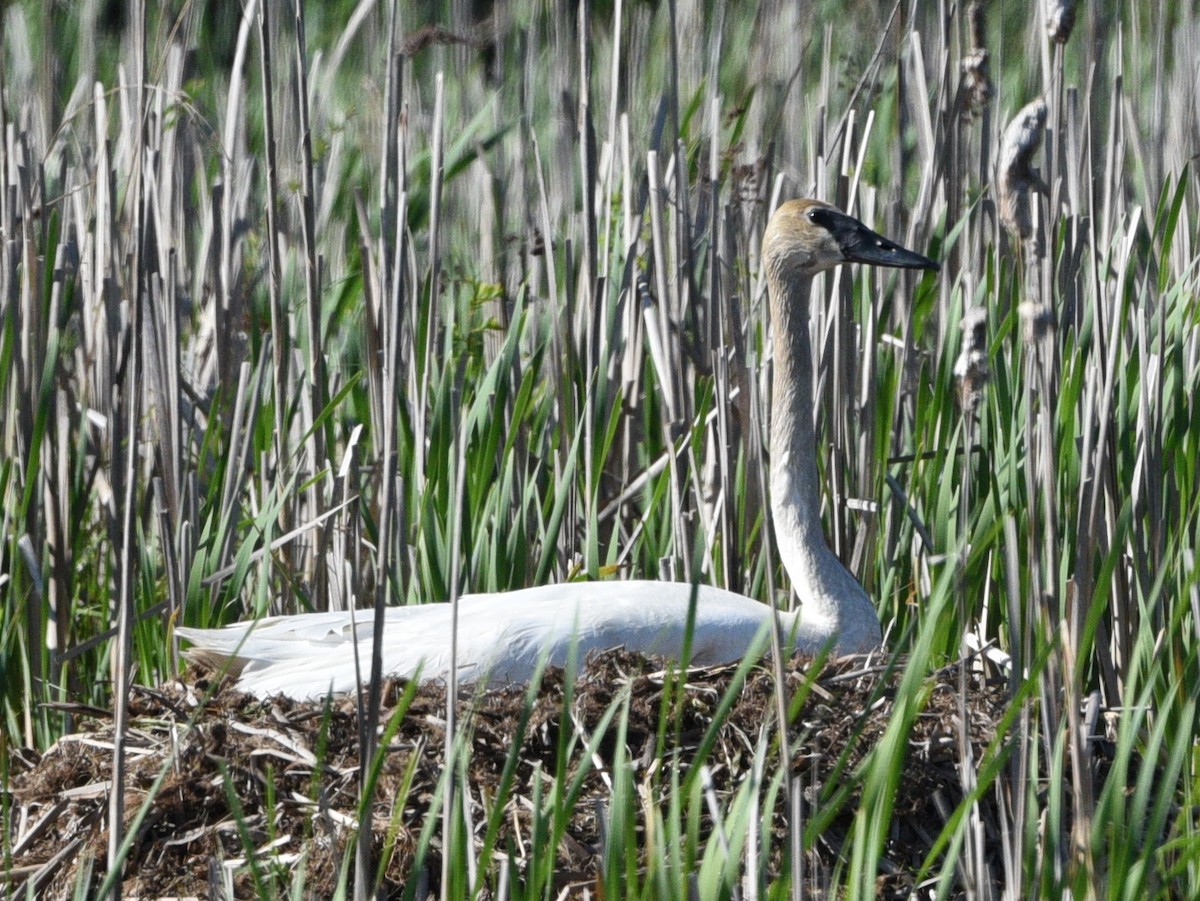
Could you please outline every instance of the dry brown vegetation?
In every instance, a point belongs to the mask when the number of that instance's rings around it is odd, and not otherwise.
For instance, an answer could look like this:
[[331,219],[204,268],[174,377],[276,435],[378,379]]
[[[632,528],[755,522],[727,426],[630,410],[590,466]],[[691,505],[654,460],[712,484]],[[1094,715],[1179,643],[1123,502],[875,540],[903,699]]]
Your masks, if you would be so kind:
[[[229,882],[237,897],[252,897],[256,888],[242,861],[246,839],[259,849],[263,869],[302,867],[308,892],[315,897],[333,897],[358,820],[359,739],[354,701],[343,699],[325,705],[277,699],[265,703],[228,688],[216,688],[204,679],[139,690],[131,697],[129,811],[150,802],[141,820],[127,824],[136,831],[124,888],[133,897],[210,896]],[[568,699],[560,669],[546,673],[529,708],[522,687],[464,696],[461,710],[470,747],[466,775],[470,821],[482,832],[491,815],[485,804],[508,794],[498,841],[515,873],[523,870],[539,783],[556,770],[564,728],[574,746],[566,777],[582,776],[579,795],[557,848],[556,890],[600,892],[605,838],[601,821],[614,777],[599,761],[623,760],[640,791],[662,794],[658,728],[666,705],[672,732],[669,753],[687,770],[694,766],[721,699],[735,682],[736,699],[705,752],[706,789],[723,809],[745,779],[764,779],[755,762],[760,735],[771,730],[775,686],[772,674],[757,668],[742,685],[734,666],[690,671],[677,694],[670,676],[643,658],[612,651],[590,661]],[[794,776],[813,800],[825,783],[845,782],[849,789],[807,859],[809,891],[824,892],[852,828],[857,793],[849,776],[883,734],[893,709],[896,673],[867,658],[848,658],[813,672],[799,659],[786,669],[788,690],[808,695],[790,732]],[[80,732],[62,737],[42,754],[27,752],[15,761],[11,791],[31,823],[12,860],[17,873],[36,872],[34,887],[41,898],[70,898],[81,870],[105,854],[104,819],[113,745],[111,724],[84,714]],[[908,736],[908,766],[896,798],[896,818],[882,866],[878,897],[908,897],[934,836],[962,801],[958,739],[963,714],[973,759],[984,757],[1006,704],[1003,681],[969,674],[970,708],[960,707],[957,666],[934,674],[928,703]],[[429,683],[407,697],[402,684],[389,683],[384,690],[383,719],[402,713],[388,747],[371,818],[373,850],[387,896],[400,892],[411,877],[422,825],[439,795],[444,765],[445,692]],[[628,758],[613,747],[613,736],[592,736],[616,707],[627,711],[624,737]],[[784,797],[776,795],[773,842],[782,849],[791,845]],[[417,875],[431,885],[441,866],[436,846]],[[999,812],[991,801],[985,812],[989,842],[998,843]],[[801,800],[802,816],[815,805]]]

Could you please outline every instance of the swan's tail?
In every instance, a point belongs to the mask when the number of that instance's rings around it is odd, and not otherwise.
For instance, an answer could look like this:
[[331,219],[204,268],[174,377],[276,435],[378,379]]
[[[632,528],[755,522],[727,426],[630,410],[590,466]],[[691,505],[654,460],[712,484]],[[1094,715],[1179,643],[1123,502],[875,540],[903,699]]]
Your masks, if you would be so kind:
[[233,679],[239,678],[246,666],[254,661],[255,657],[251,645],[250,630],[206,629],[187,627],[176,627],[175,634],[191,643],[192,647],[184,649],[182,653],[185,659],[215,673],[226,675]]

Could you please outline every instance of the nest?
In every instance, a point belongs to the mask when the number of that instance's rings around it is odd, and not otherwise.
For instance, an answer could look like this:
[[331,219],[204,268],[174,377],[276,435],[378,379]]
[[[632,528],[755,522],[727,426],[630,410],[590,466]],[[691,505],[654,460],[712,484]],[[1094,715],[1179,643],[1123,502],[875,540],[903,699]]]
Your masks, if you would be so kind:
[[[247,846],[274,868],[303,868],[308,896],[330,897],[344,875],[358,823],[358,732],[356,706],[347,698],[326,705],[277,699],[265,703],[193,673],[190,681],[137,692],[130,700],[133,723],[127,738],[126,828],[137,833],[123,876],[127,896],[218,896],[232,886],[235,897],[256,896],[245,858]],[[516,688],[464,694],[459,711],[470,734],[467,801],[477,849],[484,816],[480,798],[496,799],[507,761],[520,748],[498,853],[506,855],[512,878],[521,879],[536,783],[554,773],[562,728],[593,735],[620,691],[628,690],[627,751],[636,784],[661,793],[666,762],[657,753],[666,690],[675,691],[666,753],[687,773],[737,670],[731,666],[692,670],[680,686],[645,658],[615,650],[590,659],[575,685],[568,722],[563,722],[565,682],[561,670],[546,673],[522,731],[527,691]],[[40,898],[68,898],[89,865],[93,892],[104,866],[113,729],[98,719],[39,754],[23,750],[10,758],[10,883],[21,897],[29,884]],[[879,883],[880,897],[911,897],[913,878],[962,796],[963,768],[978,766],[1006,704],[1006,688],[972,671],[965,674],[968,691],[962,704],[959,669],[953,666],[928,678],[926,703],[911,732]],[[829,789],[853,784],[851,773],[888,728],[898,676],[866,657],[830,662],[813,678],[799,657],[785,669],[788,697],[807,691],[789,734],[797,810],[815,810]],[[420,867],[414,858],[444,766],[445,694],[441,685],[420,685],[387,749],[371,823],[376,863],[383,862],[383,897],[398,896],[413,878],[436,892],[440,863],[437,839]],[[754,669],[743,685],[704,762],[715,796],[723,802],[749,775],[762,737],[769,739],[768,774],[777,766],[775,679],[769,669]],[[556,856],[558,889],[596,889],[617,732],[613,726],[601,742]],[[857,807],[856,787],[804,857],[806,878],[819,891],[843,853]],[[790,848],[788,809],[781,797],[773,816],[771,869]],[[405,695],[402,683],[385,685],[383,723]],[[980,802],[987,832],[999,819],[988,791]],[[407,774],[413,779],[403,810],[393,810]],[[154,798],[139,824],[133,819],[149,794]],[[569,765],[579,767],[584,752],[576,750]],[[637,823],[639,845],[646,824]]]

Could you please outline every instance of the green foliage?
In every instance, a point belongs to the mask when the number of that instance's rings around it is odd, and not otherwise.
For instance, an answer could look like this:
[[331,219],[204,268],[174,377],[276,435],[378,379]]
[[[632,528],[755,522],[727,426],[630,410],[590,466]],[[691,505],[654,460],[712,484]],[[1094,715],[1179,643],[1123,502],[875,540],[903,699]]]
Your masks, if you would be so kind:
[[[147,9],[144,59],[134,58],[138,26],[120,4],[18,2],[4,9],[0,349],[0,773],[12,745],[50,746],[73,722],[48,701],[112,705],[114,665],[153,685],[178,669],[171,622],[201,625],[387,595],[403,604],[578,578],[692,573],[760,598],[788,583],[770,539],[763,470],[769,353],[757,249],[775,191],[833,199],[945,263],[939,276],[844,273],[814,299],[826,532],[877,601],[901,673],[893,722],[864,761],[838,760],[845,784],[823,786],[801,842],[810,851],[835,815],[853,809],[856,825],[832,881],[849,897],[869,897],[886,850],[911,725],[925,707],[928,671],[959,657],[967,633],[1014,656],[1010,710],[921,868],[943,896],[966,881],[975,803],[995,791],[1010,804],[1007,889],[1015,896],[1180,897],[1200,892],[1195,686],[1200,680],[1195,554],[1200,536],[1197,189],[1187,131],[1172,119],[1200,90],[1174,35],[1195,34],[1197,13],[1186,4],[1099,5],[1064,46],[1048,44],[1038,17],[991,17],[984,29],[997,96],[975,119],[960,106],[959,65],[972,37],[962,9],[946,24],[924,7],[891,19],[874,4],[764,4],[722,11],[667,3],[622,5],[596,4],[583,42],[568,4],[513,3],[483,24],[456,20],[467,3],[402,10],[400,81],[388,86],[388,9],[307,3],[304,35],[273,5],[265,71],[257,31],[235,5],[214,3]],[[665,690],[657,752],[665,762],[648,787],[635,783],[625,742],[628,696],[621,693],[587,738],[563,727],[555,763],[533,804],[530,862],[511,895],[553,897],[558,846],[594,757],[604,750],[613,775],[600,883],[609,897],[731,897],[753,858],[768,896],[783,896],[796,861],[762,837],[788,788],[777,737],[756,740],[751,776],[715,814],[701,772],[668,760],[678,721]],[[1052,102],[1051,139],[1036,157],[1050,192],[1036,201],[1043,252],[1001,231],[999,138],[1012,112],[1042,94]],[[513,756],[473,846],[461,820],[417,823],[420,867],[436,845],[456,857],[454,894],[496,892]],[[964,311],[984,309],[989,380],[972,410],[960,404]],[[1111,713],[1109,736],[1080,736],[1078,717],[1093,696]],[[249,856],[255,891],[275,896],[302,890]],[[307,135],[296,112],[299,50],[308,64]],[[125,584],[134,616],[126,656],[115,632]],[[4,871],[11,869],[12,797],[2,791]],[[700,747],[706,761],[732,701],[723,698]],[[465,733],[441,790],[467,778]],[[1029,303],[1052,313],[1047,336],[1029,335]],[[482,875],[466,884],[471,853]]]

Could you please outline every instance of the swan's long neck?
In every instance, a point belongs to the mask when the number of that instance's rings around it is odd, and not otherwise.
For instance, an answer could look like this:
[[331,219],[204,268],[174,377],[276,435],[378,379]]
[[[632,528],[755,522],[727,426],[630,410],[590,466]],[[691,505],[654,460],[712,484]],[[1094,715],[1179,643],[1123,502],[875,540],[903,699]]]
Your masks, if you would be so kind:
[[824,539],[820,517],[820,491],[813,424],[813,358],[809,333],[809,300],[811,277],[769,269],[768,274],[774,369],[770,431],[770,480],[773,523],[779,553],[802,605],[800,612],[801,624],[807,630],[830,630],[844,646],[869,646],[879,641],[878,617],[864,591],[832,552]]

